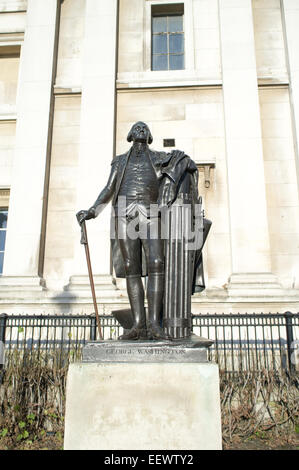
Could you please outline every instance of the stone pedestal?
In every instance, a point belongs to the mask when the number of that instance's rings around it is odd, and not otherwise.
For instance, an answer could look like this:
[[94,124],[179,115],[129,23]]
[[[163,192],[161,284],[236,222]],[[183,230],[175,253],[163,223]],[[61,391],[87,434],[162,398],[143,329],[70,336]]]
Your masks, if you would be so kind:
[[100,343],[90,343],[83,353],[83,361],[98,360],[102,362],[84,362],[70,365],[67,382],[64,449],[69,450],[188,450],[221,449],[221,422],[218,365],[207,362],[206,349],[202,344],[198,347],[191,344],[188,348],[182,343],[169,344],[152,342],[138,342],[107,341]]

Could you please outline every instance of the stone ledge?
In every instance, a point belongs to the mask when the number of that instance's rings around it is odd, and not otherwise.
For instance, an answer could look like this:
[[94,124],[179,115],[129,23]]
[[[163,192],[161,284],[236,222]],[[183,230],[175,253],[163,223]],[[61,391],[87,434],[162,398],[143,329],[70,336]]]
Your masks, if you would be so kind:
[[[98,299],[116,298],[115,299],[124,297],[127,298],[126,290],[122,290],[118,289],[114,282],[111,275],[94,275],[93,277],[96,296],[97,300]],[[88,275],[75,275],[71,277],[68,285],[64,287],[65,298],[69,297],[68,296],[86,300],[91,299],[91,288],[89,279]]]
[[5,286],[5,289],[13,291],[13,290],[42,291],[45,286],[45,281],[38,276],[6,276],[4,275],[0,277],[0,289]]
[[127,363],[186,363],[198,363],[207,362],[207,348],[213,344],[213,341],[193,335],[187,339],[168,341],[151,341],[147,340],[141,341],[91,341],[86,344],[83,349],[83,362],[112,363],[118,362]]
[[[66,291],[77,290],[90,290],[90,283],[88,275],[73,275],[70,279],[69,283],[65,288]],[[104,290],[108,287],[113,290],[117,289],[114,283],[113,284],[113,279],[111,275],[93,275],[93,278],[95,286],[100,289],[103,288]]]
[[11,12],[22,12],[27,10],[27,0],[7,0],[3,2],[2,1],[2,5],[0,5],[0,13],[6,12],[4,13]]

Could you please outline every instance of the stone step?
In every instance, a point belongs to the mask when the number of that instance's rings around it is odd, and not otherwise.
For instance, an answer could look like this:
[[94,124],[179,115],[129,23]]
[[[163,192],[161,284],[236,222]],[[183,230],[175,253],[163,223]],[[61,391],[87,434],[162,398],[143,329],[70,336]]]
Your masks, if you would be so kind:
[[[66,291],[83,291],[90,292],[91,289],[89,277],[87,276],[71,276],[69,283],[64,289]],[[96,291],[113,291],[118,290],[116,286],[111,275],[93,275],[93,279]]]

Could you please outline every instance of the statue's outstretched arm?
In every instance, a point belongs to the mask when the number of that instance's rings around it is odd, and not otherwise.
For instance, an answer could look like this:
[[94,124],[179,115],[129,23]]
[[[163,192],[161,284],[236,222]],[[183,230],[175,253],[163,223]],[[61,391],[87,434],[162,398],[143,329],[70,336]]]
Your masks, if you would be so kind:
[[103,190],[100,193],[94,204],[93,204],[89,210],[90,211],[94,212],[94,217],[97,217],[107,203],[112,199],[114,192],[116,184],[117,174],[117,161],[113,160],[110,175],[107,183]]
[[118,158],[116,157],[113,161],[111,165],[111,170],[108,181],[106,185],[99,195],[95,202],[87,211],[85,210],[81,211],[77,214],[77,218],[80,224],[84,220],[88,220],[97,217],[100,213],[104,209],[106,204],[110,201],[113,196],[116,184],[117,176]]

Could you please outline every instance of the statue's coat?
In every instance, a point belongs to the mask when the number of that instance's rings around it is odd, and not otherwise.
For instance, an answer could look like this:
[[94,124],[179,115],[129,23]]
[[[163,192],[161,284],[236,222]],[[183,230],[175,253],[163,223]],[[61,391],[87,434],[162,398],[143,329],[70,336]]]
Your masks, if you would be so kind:
[[[170,185],[177,191],[183,176],[186,172],[190,173],[192,180],[192,205],[198,203],[198,170],[193,160],[183,152],[175,150],[169,153],[156,151],[148,149],[150,160],[157,177],[161,181],[160,190],[160,194],[166,191]],[[112,199],[112,207],[115,207],[121,184],[132,148],[127,152],[117,156],[113,160],[111,164],[111,172],[107,184],[97,199],[93,206],[97,214],[100,204],[107,203]],[[202,256],[202,249],[211,225],[210,221],[204,218],[204,230],[202,246],[195,252],[195,266],[193,280],[192,278],[193,293],[202,291],[205,287],[204,280]],[[115,236],[111,238],[112,254],[112,261],[116,277],[125,278],[125,273],[122,255],[121,254],[117,237]],[[143,253],[142,272],[143,276],[147,275],[145,258]],[[117,233],[115,229],[115,219],[113,210],[111,224],[113,234]],[[167,201],[170,203],[174,201]]]

